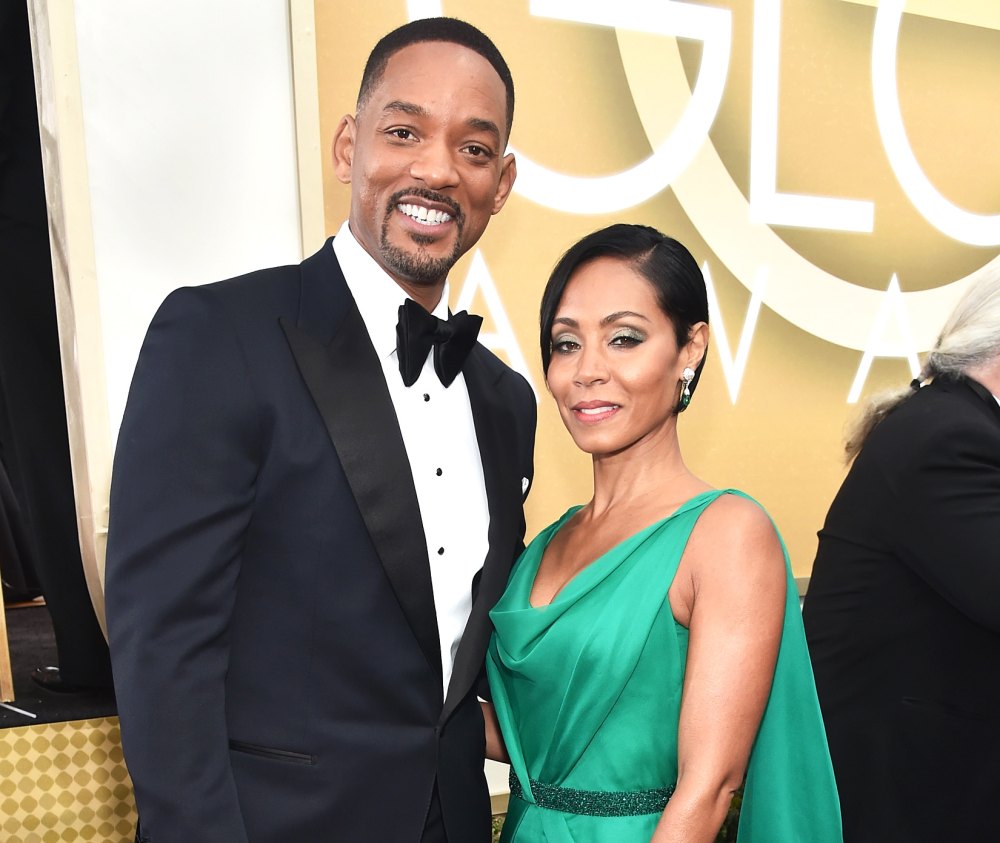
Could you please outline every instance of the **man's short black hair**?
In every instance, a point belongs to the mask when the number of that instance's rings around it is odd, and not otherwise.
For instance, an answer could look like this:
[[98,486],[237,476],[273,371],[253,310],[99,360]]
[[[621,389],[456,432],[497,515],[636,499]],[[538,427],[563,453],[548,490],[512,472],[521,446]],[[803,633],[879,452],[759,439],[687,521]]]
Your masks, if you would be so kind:
[[380,83],[390,58],[400,50],[414,44],[429,42],[442,42],[458,44],[475,52],[487,60],[495,70],[503,83],[506,91],[506,134],[509,139],[513,119],[514,103],[514,87],[509,67],[493,42],[476,27],[462,20],[446,17],[435,17],[415,20],[401,26],[384,36],[374,47],[364,69],[357,99],[357,107],[360,111],[373,90]]

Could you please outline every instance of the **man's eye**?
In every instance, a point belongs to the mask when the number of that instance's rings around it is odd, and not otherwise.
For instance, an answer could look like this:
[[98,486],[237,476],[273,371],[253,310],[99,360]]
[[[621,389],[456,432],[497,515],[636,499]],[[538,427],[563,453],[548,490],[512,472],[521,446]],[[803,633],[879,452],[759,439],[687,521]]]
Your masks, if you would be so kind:
[[473,157],[491,157],[492,155],[491,151],[487,148],[476,144],[470,144],[465,149],[467,153]]
[[401,128],[397,128],[389,130],[388,134],[396,138],[403,140],[407,140],[413,137],[412,133],[409,129]]

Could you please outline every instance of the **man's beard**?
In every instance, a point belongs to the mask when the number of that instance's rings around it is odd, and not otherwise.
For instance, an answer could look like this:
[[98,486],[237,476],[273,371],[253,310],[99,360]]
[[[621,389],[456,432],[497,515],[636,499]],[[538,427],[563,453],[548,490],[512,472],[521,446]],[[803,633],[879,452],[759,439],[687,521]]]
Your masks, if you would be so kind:
[[[396,192],[389,200],[380,235],[379,251],[385,265],[400,277],[421,285],[432,286],[442,281],[463,253],[462,245],[465,217],[457,203],[445,196],[425,189],[410,189]],[[400,200],[409,195],[447,205],[457,229],[457,235],[450,254],[436,258],[430,257],[423,247],[435,242],[435,238],[418,234],[409,234],[410,239],[419,247],[414,254],[390,243],[388,237],[389,222]]]

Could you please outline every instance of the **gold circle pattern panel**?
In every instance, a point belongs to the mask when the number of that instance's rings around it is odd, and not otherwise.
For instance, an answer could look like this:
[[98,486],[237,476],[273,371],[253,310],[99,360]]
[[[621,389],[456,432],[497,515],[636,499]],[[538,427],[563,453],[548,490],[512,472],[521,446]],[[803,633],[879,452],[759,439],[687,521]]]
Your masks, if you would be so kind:
[[0,838],[6,843],[63,843],[67,841],[93,841],[97,843],[131,843],[135,836],[136,814],[131,782],[123,758],[117,717],[61,722],[0,730]]

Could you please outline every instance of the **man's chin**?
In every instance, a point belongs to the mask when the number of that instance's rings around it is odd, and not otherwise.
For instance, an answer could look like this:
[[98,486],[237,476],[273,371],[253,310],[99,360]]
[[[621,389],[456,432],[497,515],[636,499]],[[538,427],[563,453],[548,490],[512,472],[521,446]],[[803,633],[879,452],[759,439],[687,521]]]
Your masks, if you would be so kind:
[[410,241],[420,247],[425,249],[439,243],[439,238],[432,235],[427,235],[416,233],[411,233],[409,236]]
[[424,250],[414,251],[407,251],[391,246],[382,249],[382,257],[388,269],[396,276],[417,284],[430,286],[444,282],[457,257],[452,254],[436,257]]
[[448,259],[452,255],[460,248],[457,239],[457,232],[453,230],[444,235],[433,232],[424,233],[417,231],[410,231],[402,232],[391,240],[387,241],[390,248],[412,255],[416,259],[426,258],[432,260]]
[[407,231],[400,245],[385,237],[380,244],[380,252],[385,265],[397,276],[422,285],[441,283],[445,280],[449,271],[461,256],[462,252],[460,245],[457,241],[449,242],[438,237]]

